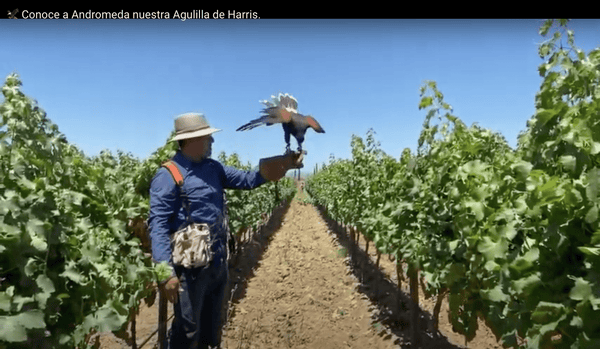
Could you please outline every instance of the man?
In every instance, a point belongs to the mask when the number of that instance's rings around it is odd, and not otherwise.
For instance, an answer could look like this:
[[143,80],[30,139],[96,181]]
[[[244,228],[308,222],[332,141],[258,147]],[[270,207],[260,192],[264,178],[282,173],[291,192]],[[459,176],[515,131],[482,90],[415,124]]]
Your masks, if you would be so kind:
[[290,168],[301,167],[301,154],[292,154],[260,160],[259,171],[244,171],[223,165],[217,161],[210,158],[213,139],[212,134],[221,130],[210,127],[203,114],[189,113],[180,116],[175,121],[176,135],[171,141],[179,141],[180,149],[171,160],[176,163],[184,179],[182,190],[187,196],[192,221],[196,223],[206,223],[210,226],[213,256],[212,262],[204,267],[186,268],[172,264],[170,235],[185,225],[187,212],[184,208],[180,191],[171,175],[166,168],[160,168],[152,181],[150,191],[150,209],[148,222],[152,244],[152,254],[155,262],[169,261],[173,268],[171,277],[163,282],[168,301],[174,304],[174,318],[168,342],[168,348],[199,348],[218,347],[222,304],[228,279],[227,254],[227,238],[224,215],[223,189],[254,189],[269,180],[276,181],[283,177]]

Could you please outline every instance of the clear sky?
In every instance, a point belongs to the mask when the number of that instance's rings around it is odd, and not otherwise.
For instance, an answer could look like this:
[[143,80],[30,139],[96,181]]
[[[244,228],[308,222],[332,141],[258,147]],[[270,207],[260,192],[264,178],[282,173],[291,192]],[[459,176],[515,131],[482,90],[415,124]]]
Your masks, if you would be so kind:
[[[369,128],[373,128],[384,152],[398,158],[405,147],[415,150],[426,111],[418,111],[419,88],[425,80],[435,80],[456,115],[468,125],[475,123],[503,134],[511,146],[516,147],[518,133],[526,128],[526,121],[534,114],[534,99],[541,81],[536,68],[542,62],[537,53],[537,44],[544,39],[537,33],[543,19],[478,20],[344,19],[172,20],[10,20],[0,20],[0,73],[4,78],[13,71],[21,76],[23,92],[37,101],[69,141],[91,156],[104,149],[123,150],[143,159],[165,144],[178,114],[191,111],[204,113],[212,126],[224,130],[214,135],[213,158],[223,151],[238,154],[243,162],[257,165],[260,158],[282,154],[284,150],[283,130],[279,125],[239,132],[235,129],[258,116],[263,105],[258,102],[282,91],[297,97],[299,112],[313,115],[325,129],[325,135],[308,130],[303,146],[307,153],[304,170],[313,171],[315,164],[327,163],[331,154],[338,158],[351,158],[350,140],[353,134],[364,138]],[[568,26],[575,31],[575,43],[587,52],[600,46],[600,20],[574,19]]]

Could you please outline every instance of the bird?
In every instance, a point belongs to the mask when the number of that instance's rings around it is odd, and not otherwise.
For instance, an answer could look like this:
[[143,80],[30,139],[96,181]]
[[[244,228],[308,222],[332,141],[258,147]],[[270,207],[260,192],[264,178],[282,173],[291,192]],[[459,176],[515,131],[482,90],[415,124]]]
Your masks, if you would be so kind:
[[8,17],[11,19],[16,19],[15,15],[16,15],[19,10],[18,8],[16,9],[11,12],[10,10],[6,12],[8,12]]
[[236,131],[242,131],[249,130],[262,125],[270,126],[274,124],[281,123],[284,131],[284,139],[286,143],[286,154],[291,152],[290,141],[290,136],[294,136],[298,145],[297,152],[307,154],[302,148],[302,144],[304,140],[307,129],[311,128],[318,133],[325,133],[325,131],[312,115],[303,115],[297,112],[298,103],[295,97],[288,94],[279,93],[278,96],[271,95],[271,101],[264,100],[258,101],[266,105],[262,111],[263,115],[239,127]]

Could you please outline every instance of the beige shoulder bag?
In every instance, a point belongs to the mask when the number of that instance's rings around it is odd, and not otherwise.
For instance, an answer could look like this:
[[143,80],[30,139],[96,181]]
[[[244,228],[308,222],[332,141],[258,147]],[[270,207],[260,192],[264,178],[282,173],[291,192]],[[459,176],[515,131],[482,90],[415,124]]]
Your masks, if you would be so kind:
[[206,267],[213,259],[213,254],[211,248],[211,238],[210,229],[208,225],[204,223],[196,223],[192,222],[188,198],[183,188],[183,178],[176,164],[172,161],[168,161],[162,165],[169,170],[180,190],[183,205],[186,210],[186,222],[181,228],[171,235],[172,258],[174,265],[180,265],[186,268]]

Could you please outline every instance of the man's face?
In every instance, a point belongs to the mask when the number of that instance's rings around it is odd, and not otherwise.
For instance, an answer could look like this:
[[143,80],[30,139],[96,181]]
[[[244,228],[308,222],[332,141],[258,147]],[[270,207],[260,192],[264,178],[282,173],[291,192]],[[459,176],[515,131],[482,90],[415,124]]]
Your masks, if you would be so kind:
[[212,134],[207,136],[197,137],[186,140],[184,146],[183,151],[185,155],[186,155],[194,161],[200,161],[211,156],[213,139]]

